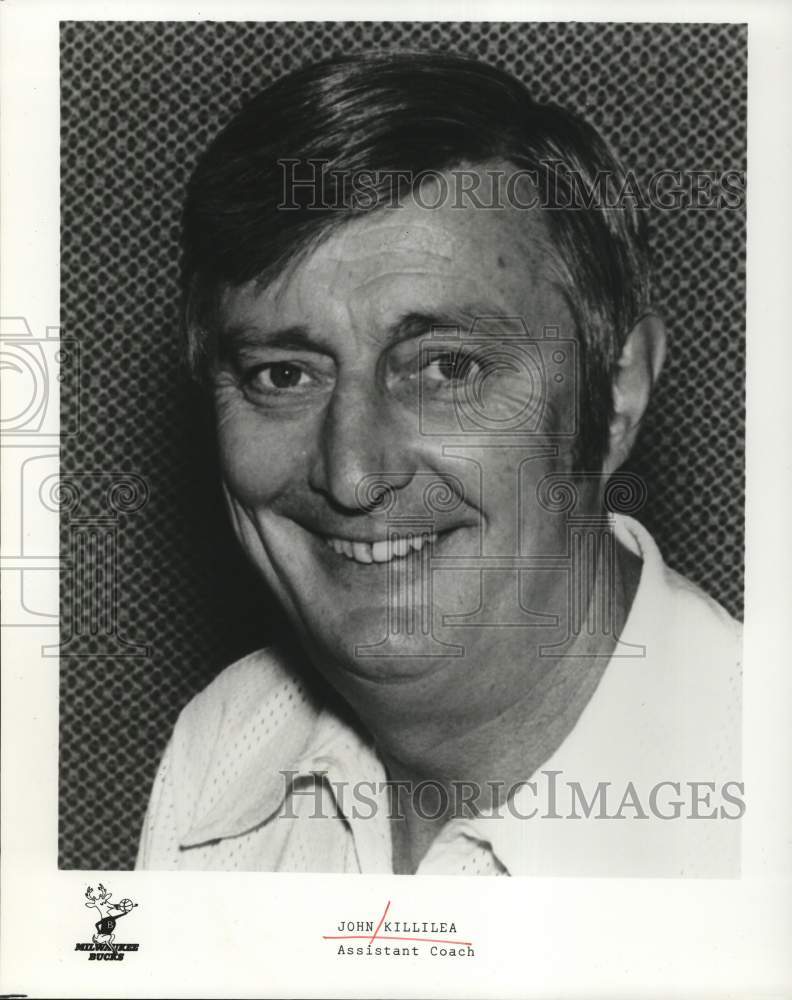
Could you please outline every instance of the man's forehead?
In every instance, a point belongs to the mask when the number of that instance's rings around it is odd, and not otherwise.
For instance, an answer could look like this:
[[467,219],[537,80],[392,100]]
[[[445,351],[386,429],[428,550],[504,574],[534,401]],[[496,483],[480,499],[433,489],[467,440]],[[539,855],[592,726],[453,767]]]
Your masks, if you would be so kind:
[[398,207],[385,207],[344,223],[323,236],[265,287],[254,282],[225,298],[223,311],[227,320],[238,321],[241,313],[276,313],[316,309],[319,288],[326,295],[342,297],[357,307],[386,308],[388,295],[427,298],[469,292],[468,296],[503,301],[508,312],[535,296],[552,297],[551,240],[543,213],[537,208],[522,210],[512,206],[478,207],[469,203],[459,205],[452,193],[434,208],[437,199],[432,187],[438,182],[429,180],[417,196],[406,196]]

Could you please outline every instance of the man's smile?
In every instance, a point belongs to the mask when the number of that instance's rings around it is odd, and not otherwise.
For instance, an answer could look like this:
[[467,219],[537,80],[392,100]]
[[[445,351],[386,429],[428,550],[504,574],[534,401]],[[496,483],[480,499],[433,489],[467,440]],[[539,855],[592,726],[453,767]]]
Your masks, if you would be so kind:
[[326,537],[326,544],[336,553],[356,562],[365,564],[382,563],[404,558],[414,551],[419,553],[424,546],[435,542],[437,538],[436,532],[422,532],[401,534],[392,533],[387,539],[374,541],[360,541],[337,537]]

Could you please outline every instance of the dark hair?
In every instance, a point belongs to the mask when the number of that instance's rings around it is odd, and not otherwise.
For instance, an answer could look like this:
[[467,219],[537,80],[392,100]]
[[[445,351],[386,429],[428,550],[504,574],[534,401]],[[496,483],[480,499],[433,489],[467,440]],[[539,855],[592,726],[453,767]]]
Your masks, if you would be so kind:
[[[201,157],[189,183],[183,226],[184,315],[190,368],[197,375],[205,375],[214,356],[218,292],[254,279],[270,280],[292,259],[349,218],[393,203],[393,175],[398,173],[400,193],[415,188],[427,171],[437,172],[461,165],[505,161],[542,179],[554,171],[552,190],[559,206],[544,213],[556,252],[555,266],[576,325],[580,362],[578,463],[598,468],[604,453],[612,404],[611,381],[626,335],[649,303],[648,255],[641,212],[632,204],[601,202],[567,209],[573,177],[593,191],[605,177],[611,190],[620,190],[626,175],[595,129],[563,108],[536,102],[522,83],[498,68],[467,58],[427,52],[413,54],[371,54],[336,59],[302,69],[270,85],[242,108]],[[300,185],[288,192],[290,208],[284,207],[284,160],[316,174],[316,160],[324,164],[322,200]],[[366,172],[377,174],[365,200],[350,200],[345,179]]]

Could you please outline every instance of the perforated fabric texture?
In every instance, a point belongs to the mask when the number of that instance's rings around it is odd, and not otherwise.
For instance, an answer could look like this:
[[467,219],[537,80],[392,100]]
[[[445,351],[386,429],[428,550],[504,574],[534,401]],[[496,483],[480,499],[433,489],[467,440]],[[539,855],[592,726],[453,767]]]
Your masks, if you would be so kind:
[[[61,458],[64,486],[79,483],[80,509],[64,504],[62,598],[64,647],[61,665],[60,867],[108,869],[132,867],[147,797],[159,758],[179,709],[227,663],[267,640],[278,628],[278,613],[240,556],[223,518],[210,426],[181,368],[177,328],[178,224],[185,184],[198,155],[241,102],[272,79],[319,57],[375,48],[434,48],[477,55],[520,76],[538,98],[569,106],[598,128],[640,180],[660,171],[745,171],[746,31],[741,25],[338,23],[201,23],[93,22],[61,25],[62,333],[80,344],[79,392],[64,393],[62,422],[78,432],[64,438]],[[646,479],[649,499],[638,517],[654,535],[667,561],[739,616],[742,608],[744,380],[744,211],[739,208],[654,210],[649,217],[656,262],[655,295],[672,335],[667,363],[630,469]],[[76,621],[91,587],[114,585],[115,613],[92,629]],[[80,575],[75,567],[100,563],[105,576]],[[87,510],[94,534],[83,543]],[[107,484],[127,483],[109,499]]]

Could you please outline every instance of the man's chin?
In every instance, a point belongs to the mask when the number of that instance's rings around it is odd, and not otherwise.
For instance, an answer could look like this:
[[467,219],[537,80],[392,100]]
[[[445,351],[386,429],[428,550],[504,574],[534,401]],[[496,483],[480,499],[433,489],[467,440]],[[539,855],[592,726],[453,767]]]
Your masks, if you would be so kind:
[[333,672],[332,682],[339,686],[343,676],[379,683],[403,683],[418,679],[453,665],[453,661],[458,662],[464,651],[462,646],[439,641],[417,621],[410,622],[391,619],[382,605],[347,609],[342,616],[334,615],[331,622],[325,621],[321,630],[307,637],[310,650],[318,668],[324,673]]

